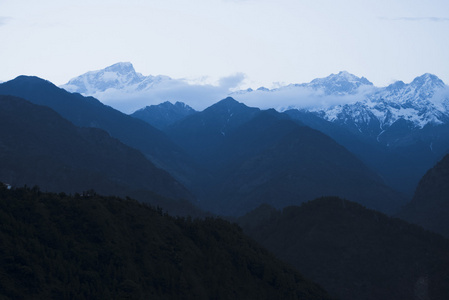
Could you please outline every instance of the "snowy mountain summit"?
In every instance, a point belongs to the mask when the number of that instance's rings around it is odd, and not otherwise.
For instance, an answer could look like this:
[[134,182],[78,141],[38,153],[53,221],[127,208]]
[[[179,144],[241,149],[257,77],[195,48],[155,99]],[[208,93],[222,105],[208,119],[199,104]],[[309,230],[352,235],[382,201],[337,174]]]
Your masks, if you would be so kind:
[[167,101],[157,105],[153,105],[147,106],[138,110],[134,112],[131,116],[142,120],[148,123],[161,130],[181,119],[197,112],[194,109],[182,102],[177,102],[173,104]]
[[364,77],[360,78],[346,71],[342,71],[337,74],[332,74],[325,78],[318,78],[313,80],[309,83],[299,84],[294,85],[297,86],[310,88],[324,92],[324,94],[329,95],[340,95],[355,94],[360,87],[367,86],[373,86],[373,84]]
[[449,122],[449,96],[447,87],[437,76],[430,74],[425,74],[414,79],[410,84],[406,84],[402,81],[398,81],[384,88],[376,88],[371,92],[364,95],[355,102],[342,105],[337,105],[322,109],[311,109],[310,111],[314,112],[321,117],[332,122],[343,123],[354,126],[360,130],[369,124],[375,124],[381,132],[399,120],[403,120],[412,127],[422,128],[429,124],[437,125]]
[[[358,77],[345,71],[322,78],[317,78],[308,83],[292,84],[271,90],[265,89],[249,90],[239,93],[234,93],[239,101],[263,99],[266,103],[269,96],[274,107],[281,111],[285,111],[294,109],[313,114],[328,121],[351,127],[363,133],[367,126],[374,133],[378,134],[399,120],[405,121],[410,128],[422,128],[428,124],[435,125],[449,123],[449,88],[437,76],[427,73],[414,79],[411,83],[407,84],[400,80],[386,87],[376,87],[364,77]],[[278,105],[284,101],[287,105]]]
[[70,92],[75,92],[92,96],[98,96],[107,91],[111,92],[116,91],[126,91],[130,93],[145,90],[171,78],[167,76],[144,76],[141,74],[136,72],[132,64],[128,62],[120,62],[101,70],[91,71],[72,79],[67,84],[60,86]]
[[[261,88],[254,90],[250,88],[242,91],[234,92],[229,95],[250,106],[265,108],[275,108],[280,111],[295,109],[308,112],[328,121],[349,127],[358,131],[372,135],[377,135],[399,121],[404,122],[408,128],[422,128],[429,124],[437,125],[449,123],[449,88],[437,76],[427,73],[414,79],[410,84],[398,81],[386,87],[375,87],[367,78],[356,76],[346,71],[342,71],[323,78],[314,79],[308,83],[292,84],[273,89]],[[71,92],[77,92],[87,96],[93,96],[105,102],[114,103],[117,107],[118,99],[126,99],[126,102],[122,102],[123,110],[134,111],[143,107],[138,104],[165,99],[159,103],[166,101],[184,101],[179,97],[186,94],[180,87],[187,87],[187,83],[165,76],[145,76],[135,71],[133,65],[128,62],[121,62],[100,70],[88,72],[73,79],[61,87]],[[197,86],[193,88],[199,95],[209,95],[212,89],[208,87]],[[210,94],[211,99],[217,96]],[[133,100],[134,107],[130,107]]]

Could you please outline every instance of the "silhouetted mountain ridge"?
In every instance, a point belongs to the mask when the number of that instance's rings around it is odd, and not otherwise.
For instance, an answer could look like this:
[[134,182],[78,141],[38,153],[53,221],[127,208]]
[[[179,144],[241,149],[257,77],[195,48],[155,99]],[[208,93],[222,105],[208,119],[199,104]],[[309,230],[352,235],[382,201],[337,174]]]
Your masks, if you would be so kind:
[[447,155],[425,174],[419,183],[412,201],[405,206],[399,214],[398,216],[410,222],[418,224],[429,230],[439,233],[449,238],[449,159],[449,155]]
[[36,105],[22,99],[10,96],[0,96],[0,129],[0,159],[3,165],[0,169],[0,180],[16,186],[32,185],[39,185],[42,189],[50,191],[71,193],[94,189],[98,192],[107,195],[130,196],[137,192],[141,193],[146,191],[177,199],[193,200],[193,196],[178,182],[166,172],[156,167],[138,151],[123,144],[116,139],[112,138],[105,132],[96,128],[78,128],[51,109],[47,107]]
[[181,121],[177,122],[165,129],[167,135],[200,163],[209,160],[219,148],[228,134],[255,116],[260,110],[256,108],[251,108],[228,97],[207,108],[203,111],[187,117]]
[[286,115],[272,110],[262,111],[256,108],[251,108],[228,97],[205,110],[170,126],[166,131],[173,141],[182,147],[210,172],[211,176],[203,179],[203,189],[200,201],[202,207],[217,213],[237,215],[250,210],[265,202],[280,208],[286,205],[298,204],[304,201],[308,201],[320,196],[335,195],[346,197],[370,207],[391,213],[396,211],[404,202],[400,195],[385,186],[380,178],[360,162],[357,158],[324,134],[305,126],[301,126],[294,122]]
[[369,300],[386,299],[445,299],[449,293],[447,282],[449,275],[449,241],[438,235],[426,231],[419,227],[363,207],[358,204],[339,198],[330,197],[313,200],[300,206],[287,207],[280,211],[268,206],[262,206],[239,219],[239,224],[243,227],[244,231],[284,261],[288,262],[309,277],[321,284],[331,293],[341,299],[365,299]]
[[84,97],[79,94],[72,94],[58,87],[47,81],[36,77],[20,76],[13,80],[0,84],[0,94],[17,96],[25,99],[33,103],[50,107],[62,116],[77,126],[82,127],[94,127],[103,129],[111,135],[129,146],[139,150],[157,166],[162,168],[170,172],[180,181],[187,180],[187,174],[195,173],[195,167],[191,165],[188,157],[177,147],[160,131],[148,124],[142,121],[131,117],[103,104],[94,98],[90,97]]

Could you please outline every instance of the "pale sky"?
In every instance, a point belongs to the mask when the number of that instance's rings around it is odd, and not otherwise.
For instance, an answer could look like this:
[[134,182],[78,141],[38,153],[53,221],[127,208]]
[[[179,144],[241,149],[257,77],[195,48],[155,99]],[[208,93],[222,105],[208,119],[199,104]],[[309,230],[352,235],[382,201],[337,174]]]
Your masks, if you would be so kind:
[[385,86],[397,80],[407,82],[424,73],[433,73],[449,84],[449,1],[445,0],[301,0],[131,0],[125,1],[107,0],[0,0],[0,81],[7,81],[21,74],[38,76],[59,85],[88,71],[101,69],[120,61],[133,63],[136,70],[144,75],[165,75],[176,78],[217,80],[222,77],[245,74],[241,88],[265,86],[271,88],[278,84],[301,83],[344,70],[371,81],[377,86]]

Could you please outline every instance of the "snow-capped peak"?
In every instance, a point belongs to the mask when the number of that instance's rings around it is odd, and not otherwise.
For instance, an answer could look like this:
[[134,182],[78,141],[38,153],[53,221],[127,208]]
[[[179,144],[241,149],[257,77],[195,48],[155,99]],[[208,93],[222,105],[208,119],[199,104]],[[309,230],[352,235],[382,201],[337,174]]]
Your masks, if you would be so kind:
[[118,63],[117,63],[105,68],[104,71],[107,72],[114,72],[119,74],[123,74],[135,73],[134,67],[133,67],[132,63],[128,62],[120,62]]
[[302,85],[318,90],[323,90],[325,94],[329,95],[333,94],[336,95],[353,94],[357,91],[359,87],[364,86],[372,86],[373,84],[364,77],[358,77],[346,71],[342,71],[337,74],[332,74],[327,77],[323,78],[319,78],[312,80],[310,83]]
[[322,81],[331,82],[339,82],[344,81],[356,83],[361,83],[371,85],[373,84],[364,77],[360,78],[346,71],[341,71],[337,74],[332,74],[327,77],[318,79],[314,79],[311,83],[316,82],[324,82]]
[[[341,71],[337,74],[332,74],[323,78],[317,78],[308,83],[301,83],[291,84],[272,89],[268,89],[264,87],[259,87],[256,92],[287,92],[289,93],[295,90],[304,95],[304,88],[309,92],[317,92],[317,94],[340,96],[350,95],[354,95],[360,92],[361,87],[373,88],[373,84],[364,77],[358,77],[346,71]],[[244,95],[253,92],[252,88],[232,93],[231,95]]]
[[[414,127],[421,128],[429,124],[440,124],[449,122],[449,99],[443,92],[446,86],[437,76],[430,74],[426,74],[416,77],[411,83],[407,84],[401,81],[398,81],[384,88],[375,89],[353,104],[337,105],[331,107],[313,110],[319,115],[328,121],[337,122],[350,123],[357,128],[363,128],[366,124],[375,120],[379,125],[379,130],[384,130],[400,119],[407,121]],[[363,114],[364,118],[360,118]]]
[[89,96],[94,96],[100,99],[102,98],[102,93],[106,92],[110,93],[110,90],[132,93],[137,91],[141,91],[146,89],[165,80],[170,80],[170,78],[166,76],[144,76],[141,74],[136,72],[133,66],[130,62],[119,62],[101,70],[91,71],[72,79],[67,84],[60,86],[63,88],[71,92],[77,92]]
[[440,88],[444,86],[444,82],[436,76],[432,74],[428,73],[426,73],[416,78],[409,84],[412,86],[423,89],[424,88],[429,89]]

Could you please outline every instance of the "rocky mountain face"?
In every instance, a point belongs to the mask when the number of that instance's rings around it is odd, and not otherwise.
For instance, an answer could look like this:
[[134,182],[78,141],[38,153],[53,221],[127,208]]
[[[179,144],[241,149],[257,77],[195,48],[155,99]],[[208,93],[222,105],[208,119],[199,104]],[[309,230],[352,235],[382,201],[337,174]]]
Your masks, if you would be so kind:
[[[411,130],[416,129],[420,129],[428,125],[433,125],[446,124],[449,120],[449,94],[444,94],[446,87],[442,81],[437,77],[431,74],[425,74],[416,78],[409,84],[399,81],[384,88],[375,89],[354,103],[338,105],[324,109],[310,109],[309,111],[313,112],[324,119],[359,131],[364,134],[375,135],[378,142],[391,146],[389,138],[382,136],[387,130],[397,122],[405,121]],[[348,94],[354,93],[354,89],[348,89],[344,92]],[[327,85],[323,85],[324,89],[328,89]]]
[[177,102],[173,104],[167,101],[157,105],[151,105],[144,108],[138,110],[131,114],[131,116],[142,120],[157,128],[162,130],[168,126],[196,112],[194,109],[182,102]]

